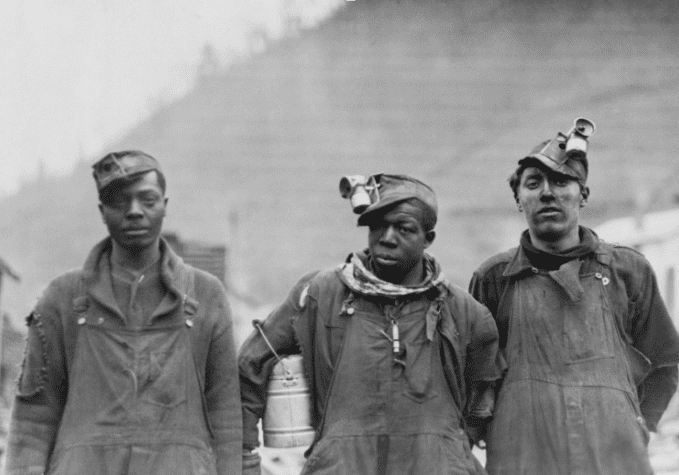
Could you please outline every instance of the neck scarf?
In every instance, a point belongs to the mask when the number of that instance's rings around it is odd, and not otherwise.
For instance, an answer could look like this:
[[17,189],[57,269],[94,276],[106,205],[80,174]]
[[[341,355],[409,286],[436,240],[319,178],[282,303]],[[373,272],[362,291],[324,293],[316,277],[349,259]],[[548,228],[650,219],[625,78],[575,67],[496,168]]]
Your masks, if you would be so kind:
[[594,251],[597,244],[592,231],[584,227],[579,227],[580,244],[564,251],[554,252],[543,251],[537,248],[532,244],[528,230],[524,231],[521,237],[520,243],[523,250],[531,264],[537,268],[545,270],[557,270],[565,263],[576,258],[584,256]]
[[438,267],[433,257],[425,253],[424,257],[426,276],[424,282],[417,286],[404,286],[388,282],[379,278],[366,267],[358,253],[353,253],[345,263],[340,266],[340,275],[344,283],[354,292],[365,295],[387,297],[397,297],[424,293],[430,289],[437,286],[445,281],[445,277]]

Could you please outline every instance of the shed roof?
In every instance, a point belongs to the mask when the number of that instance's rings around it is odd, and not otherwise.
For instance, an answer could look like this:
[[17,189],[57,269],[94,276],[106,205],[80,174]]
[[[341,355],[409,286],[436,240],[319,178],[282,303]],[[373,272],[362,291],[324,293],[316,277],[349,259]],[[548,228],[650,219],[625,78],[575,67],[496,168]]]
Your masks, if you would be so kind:
[[631,246],[661,242],[679,235],[679,208],[644,214],[640,219],[634,216],[629,216],[610,220],[603,223],[596,228],[597,234],[605,240]]

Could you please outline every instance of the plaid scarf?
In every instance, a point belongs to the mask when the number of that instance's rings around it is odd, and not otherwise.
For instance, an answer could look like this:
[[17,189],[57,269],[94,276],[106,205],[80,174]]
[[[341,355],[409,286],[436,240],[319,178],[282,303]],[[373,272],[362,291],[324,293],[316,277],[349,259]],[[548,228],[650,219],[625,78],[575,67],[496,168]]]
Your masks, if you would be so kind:
[[368,269],[367,269],[358,253],[351,254],[346,262],[340,266],[340,275],[344,283],[353,291],[360,294],[372,296],[391,297],[396,297],[423,293],[434,287],[445,282],[445,277],[438,267],[433,257],[425,253],[424,255],[426,276],[424,281],[421,285],[414,287],[404,286],[391,283],[383,280],[379,278]]

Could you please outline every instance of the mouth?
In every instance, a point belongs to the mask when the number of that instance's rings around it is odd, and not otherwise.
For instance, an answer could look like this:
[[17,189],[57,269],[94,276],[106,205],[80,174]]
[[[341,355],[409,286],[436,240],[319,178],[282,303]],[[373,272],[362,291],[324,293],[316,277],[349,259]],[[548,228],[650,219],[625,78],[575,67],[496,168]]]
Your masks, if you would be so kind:
[[538,215],[545,216],[554,216],[560,213],[561,211],[559,208],[555,207],[547,207],[543,208],[538,211]]
[[130,236],[137,236],[144,235],[148,233],[148,229],[146,228],[131,228],[123,230],[124,234]]
[[377,255],[373,257],[375,261],[376,262],[380,265],[387,266],[394,265],[398,263],[398,259],[395,258],[391,256],[385,255]]

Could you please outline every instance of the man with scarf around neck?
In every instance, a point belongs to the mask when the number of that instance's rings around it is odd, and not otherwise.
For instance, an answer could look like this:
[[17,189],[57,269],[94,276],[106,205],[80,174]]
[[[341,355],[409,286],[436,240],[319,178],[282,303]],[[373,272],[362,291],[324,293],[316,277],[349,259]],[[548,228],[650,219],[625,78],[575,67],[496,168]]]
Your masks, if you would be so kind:
[[224,286],[213,276],[185,264],[160,235],[167,204],[165,178],[156,159],[142,151],[111,152],[94,164],[94,176],[99,194],[99,208],[110,235],[92,249],[82,269],[73,270],[52,281],[28,318],[27,347],[13,407],[4,474],[9,475],[199,475],[238,475],[241,469],[242,421],[232,323]]
[[501,351],[509,366],[497,398],[494,417],[487,434],[487,470],[492,475],[605,475],[644,475],[652,473],[647,450],[649,430],[653,432],[677,387],[677,364],[679,360],[679,337],[659,293],[655,277],[647,260],[635,250],[602,242],[591,229],[579,225],[580,211],[589,197],[587,156],[573,158],[548,146],[550,141],[539,144],[527,157],[523,158],[509,180],[519,211],[523,212],[529,228],[522,234],[519,247],[489,258],[473,275],[469,289],[476,299],[488,307],[495,318],[500,332]]
[[[498,355],[497,329],[490,313],[463,290],[447,282],[436,260],[425,252],[434,239],[437,207],[434,191],[421,181],[402,175],[375,175],[380,195],[359,217],[358,226],[368,226],[368,250],[351,254],[342,266],[306,275],[296,285],[285,302],[268,316],[262,328],[277,354],[302,354],[311,395],[312,423],[317,435],[307,454],[303,475],[440,475],[485,474],[484,469],[472,455],[470,441],[492,415],[493,386],[505,367]],[[276,358],[259,332],[254,331],[240,350],[239,359],[244,429],[244,474],[260,474],[257,423],[265,411],[267,382]]]

